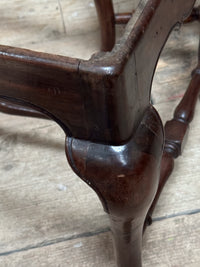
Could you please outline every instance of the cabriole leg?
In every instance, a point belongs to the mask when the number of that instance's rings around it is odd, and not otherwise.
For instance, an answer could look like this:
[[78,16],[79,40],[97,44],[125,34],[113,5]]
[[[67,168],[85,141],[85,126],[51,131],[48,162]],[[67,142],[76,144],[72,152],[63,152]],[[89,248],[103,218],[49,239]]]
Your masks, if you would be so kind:
[[141,250],[143,227],[145,218],[148,210],[156,193],[159,179],[159,170],[163,147],[163,131],[160,119],[154,108],[150,106],[146,111],[144,117],[130,140],[125,145],[114,146],[95,143],[71,138],[67,138],[66,145],[66,151],[69,162],[73,169],[87,184],[91,186],[98,195],[103,205],[104,209],[108,214],[110,219],[110,225],[113,236],[115,251],[118,267],[141,267]]

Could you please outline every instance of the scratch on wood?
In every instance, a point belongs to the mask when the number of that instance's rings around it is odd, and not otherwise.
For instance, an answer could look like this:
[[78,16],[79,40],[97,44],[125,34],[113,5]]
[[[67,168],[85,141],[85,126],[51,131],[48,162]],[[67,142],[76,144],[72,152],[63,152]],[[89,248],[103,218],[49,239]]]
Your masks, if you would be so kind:
[[62,7],[60,1],[61,0],[58,0],[59,9],[60,9],[61,18],[63,26],[64,33],[67,34],[65,23],[64,18]]
[[54,87],[50,88],[49,86],[48,91],[48,93],[52,93],[54,95],[60,95],[61,94],[61,90],[57,87]]

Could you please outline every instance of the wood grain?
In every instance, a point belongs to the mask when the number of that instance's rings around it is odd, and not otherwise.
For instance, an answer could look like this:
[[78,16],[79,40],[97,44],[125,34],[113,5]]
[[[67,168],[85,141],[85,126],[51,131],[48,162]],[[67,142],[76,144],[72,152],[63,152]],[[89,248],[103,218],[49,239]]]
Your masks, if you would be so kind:
[[[148,229],[144,237],[143,246],[143,267],[149,267],[153,266],[158,267],[171,267],[182,266],[199,267],[199,259],[200,245],[199,238],[197,234],[200,231],[199,214],[186,216],[181,216],[178,218],[168,219],[164,221],[156,222]],[[96,235],[74,239],[66,241],[64,240],[55,244],[50,244],[47,246],[42,245],[41,247],[24,251],[14,253],[6,256],[0,257],[0,262],[1,266],[15,266],[26,267],[27,265],[32,266],[58,266],[62,267],[67,266],[74,266],[94,267],[96,266],[111,267],[115,266],[111,245],[112,241],[110,232],[107,232]],[[194,225],[194,221],[198,222]]]

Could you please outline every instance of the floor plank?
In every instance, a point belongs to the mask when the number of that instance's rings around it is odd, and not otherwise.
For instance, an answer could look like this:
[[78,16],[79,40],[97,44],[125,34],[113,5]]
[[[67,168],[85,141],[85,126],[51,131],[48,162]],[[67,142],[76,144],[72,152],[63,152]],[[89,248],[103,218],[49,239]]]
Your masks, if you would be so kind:
[[[70,240],[61,239],[63,240],[49,240],[35,247],[22,247],[20,251],[14,251],[7,255],[0,257],[0,263],[4,266],[19,266],[23,267],[30,266],[57,266],[61,267],[68,266],[78,267],[81,266],[88,267],[103,266],[101,267],[115,266],[113,254],[111,235],[110,231],[106,231],[102,233],[92,233],[87,236],[74,238]],[[143,267],[176,267],[183,266],[198,267],[199,263],[200,243],[198,234],[200,234],[200,213],[195,215],[181,216],[157,222],[154,222],[152,226],[148,228],[144,236],[143,245]]]

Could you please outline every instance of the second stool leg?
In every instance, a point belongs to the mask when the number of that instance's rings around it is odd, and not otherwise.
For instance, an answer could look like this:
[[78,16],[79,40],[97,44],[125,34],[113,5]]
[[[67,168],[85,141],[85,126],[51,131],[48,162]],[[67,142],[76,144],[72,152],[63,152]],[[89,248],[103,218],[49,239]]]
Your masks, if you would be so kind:
[[101,50],[104,51],[111,51],[115,43],[115,17],[113,7],[112,0],[95,0],[95,3],[99,20],[100,25],[101,37]]

